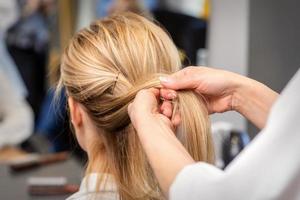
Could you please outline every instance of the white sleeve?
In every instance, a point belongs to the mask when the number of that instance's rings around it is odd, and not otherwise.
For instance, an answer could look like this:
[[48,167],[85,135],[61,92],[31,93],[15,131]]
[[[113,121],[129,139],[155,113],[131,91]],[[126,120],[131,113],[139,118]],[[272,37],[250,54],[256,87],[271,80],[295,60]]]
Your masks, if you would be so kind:
[[272,108],[266,127],[253,141],[223,172],[213,166],[203,163],[196,164],[185,167],[177,176],[170,189],[169,196],[171,200],[195,200],[204,199],[215,200],[224,199],[237,200],[244,199],[242,200],[277,199],[300,199],[300,102],[300,69],[288,85]]
[[33,128],[33,113],[30,107],[24,98],[19,95],[15,93],[9,82],[0,71],[0,132],[0,148],[6,145],[16,145],[22,142],[28,138],[32,134]]

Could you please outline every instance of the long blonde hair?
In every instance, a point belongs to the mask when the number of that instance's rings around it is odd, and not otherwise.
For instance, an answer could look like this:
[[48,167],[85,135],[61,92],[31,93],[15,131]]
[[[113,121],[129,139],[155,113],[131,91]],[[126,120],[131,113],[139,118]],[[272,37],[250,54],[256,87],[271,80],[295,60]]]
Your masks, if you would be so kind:
[[[99,131],[99,138],[95,138],[95,144],[88,164],[87,173],[91,172],[89,167],[93,164],[101,152],[105,152],[106,162],[101,164],[99,171],[112,174],[118,187],[120,197],[125,200],[134,199],[164,199],[135,131],[131,124],[127,111],[128,104],[132,102],[137,92],[143,88],[160,87],[158,76],[172,73],[180,69],[181,65],[178,51],[168,35],[158,26],[152,22],[138,15],[130,13],[122,13],[93,22],[89,27],[78,32],[71,40],[63,55],[61,67],[61,77],[58,88],[65,87],[68,95],[83,105]],[[178,92],[178,96],[174,105],[178,110],[182,120],[176,132],[177,137],[195,160],[212,163],[214,158],[209,119],[204,99],[192,91],[183,90]]]

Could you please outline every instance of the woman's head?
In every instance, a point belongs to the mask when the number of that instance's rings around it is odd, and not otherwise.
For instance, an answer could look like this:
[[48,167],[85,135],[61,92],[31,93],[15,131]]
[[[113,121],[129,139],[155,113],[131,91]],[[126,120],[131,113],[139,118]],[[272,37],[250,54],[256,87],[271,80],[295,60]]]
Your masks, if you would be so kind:
[[[99,165],[99,171],[113,174],[119,189],[120,194],[123,199],[158,199],[162,198],[155,178],[145,156],[134,129],[131,125],[127,111],[128,104],[132,101],[139,90],[152,87],[159,87],[158,75],[169,74],[180,69],[181,65],[179,55],[175,46],[169,37],[160,27],[140,16],[130,13],[120,14],[96,21],[87,28],[80,31],[75,35],[66,49],[62,58],[60,87],[65,86],[70,100],[70,110],[76,118],[80,118],[80,112],[75,111],[80,109],[85,117],[74,124],[74,119],[72,118],[75,131],[79,131],[78,123],[93,126],[96,133],[90,145],[90,150],[86,147],[80,134],[76,134],[78,140],[82,147],[89,151],[89,165],[95,165],[97,156],[105,154],[105,162]],[[190,91],[180,91],[174,107],[178,109],[182,119],[181,123],[177,129],[176,135],[186,148],[194,159],[208,162],[212,162],[213,158],[212,142],[211,141],[208,114],[202,98]],[[77,106],[73,107],[74,101]]]

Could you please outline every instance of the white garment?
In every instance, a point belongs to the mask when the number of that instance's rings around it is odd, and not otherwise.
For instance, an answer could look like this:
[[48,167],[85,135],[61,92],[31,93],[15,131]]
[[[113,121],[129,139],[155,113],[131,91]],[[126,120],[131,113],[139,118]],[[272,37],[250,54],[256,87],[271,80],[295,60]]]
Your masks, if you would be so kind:
[[177,176],[170,189],[170,200],[218,200],[222,199],[235,200],[250,200],[282,199],[287,200],[296,199],[300,199],[300,93],[300,69],[282,93],[280,97],[272,108],[266,126],[248,147],[223,171],[204,163],[199,163],[185,167]]
[[200,17],[204,12],[204,7],[205,1],[203,0],[165,0],[164,3],[167,7],[167,9],[177,12],[181,13],[195,17]]
[[4,0],[0,0],[0,30],[2,30],[6,31],[18,18],[20,14],[19,13],[17,0],[8,0],[10,1]]
[[7,51],[7,49],[5,43],[5,34],[8,28],[17,20],[19,15],[17,7],[17,1],[15,0],[9,0],[11,1],[4,0],[0,0],[0,59],[0,73],[4,73],[6,77],[10,80],[10,84],[11,84],[16,93],[23,97],[27,96],[28,92],[15,64],[13,60]]
[[26,101],[21,95],[16,92],[15,88],[11,84],[11,80],[0,70],[0,148],[7,145],[16,145],[22,142],[28,138],[32,134],[33,130],[33,113],[30,107]]
[[111,175],[105,174],[104,173],[104,177],[105,185],[100,185],[102,186],[97,187],[97,181],[99,177],[101,174],[92,173],[83,179],[82,183],[81,183],[79,191],[68,198],[66,199],[69,200],[91,200],[95,199],[108,200],[119,200],[119,195],[117,187]]
[[[27,89],[19,72],[13,60],[7,51],[6,46],[4,42],[4,34],[1,29],[0,32],[0,73],[3,73],[8,80],[10,81],[10,84],[15,93],[21,97],[26,98],[26,97],[28,94],[28,93]],[[1,21],[1,17],[0,19]]]

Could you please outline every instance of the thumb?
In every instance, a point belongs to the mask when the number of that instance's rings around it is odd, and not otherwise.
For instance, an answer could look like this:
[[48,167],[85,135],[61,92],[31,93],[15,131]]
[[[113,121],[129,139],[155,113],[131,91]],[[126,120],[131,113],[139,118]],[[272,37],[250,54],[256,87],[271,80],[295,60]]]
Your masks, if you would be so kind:
[[184,69],[179,71],[171,75],[167,76],[163,76],[159,77],[160,81],[162,86],[166,88],[175,90],[186,89],[195,89],[197,86],[197,82],[195,79],[195,73],[194,75],[192,69],[188,68],[186,68]]

